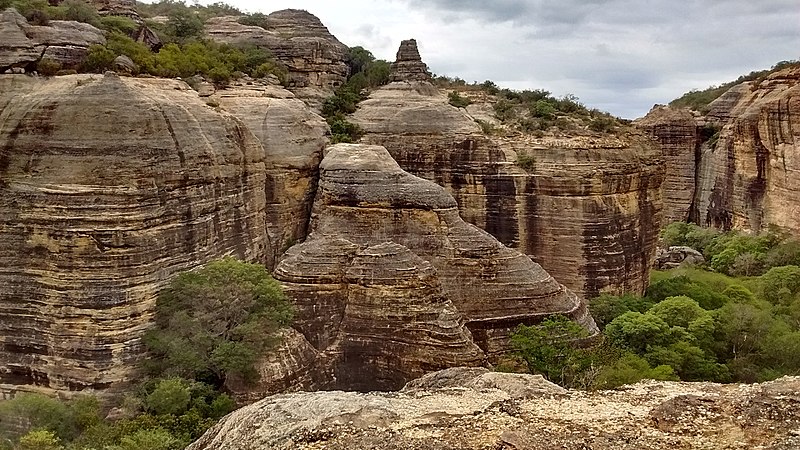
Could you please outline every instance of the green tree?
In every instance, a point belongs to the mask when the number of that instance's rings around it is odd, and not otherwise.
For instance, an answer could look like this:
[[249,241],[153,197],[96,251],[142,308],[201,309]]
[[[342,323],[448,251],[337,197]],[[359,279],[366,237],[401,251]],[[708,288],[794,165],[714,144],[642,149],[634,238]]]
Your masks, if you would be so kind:
[[144,335],[144,341],[154,357],[145,365],[150,374],[157,376],[175,376],[209,382],[220,387],[229,374],[234,373],[252,381],[255,376],[254,365],[258,356],[276,342],[275,332],[280,328],[288,325],[292,317],[292,310],[278,283],[270,277],[262,265],[244,263],[230,257],[207,264],[203,269],[181,274],[159,296],[156,309],[156,327]]
[[32,430],[20,438],[19,445],[20,450],[59,450],[63,449],[59,438],[52,432],[48,430],[40,430]]
[[679,379],[669,365],[661,365],[653,368],[646,360],[632,353],[625,353],[622,357],[603,367],[596,380],[595,387],[601,389],[610,389],[627,384],[632,384],[644,379],[665,380],[677,380]]
[[157,415],[179,415],[185,412],[189,407],[191,396],[188,384],[185,380],[178,378],[170,378],[159,381],[154,390],[146,398],[145,403],[147,410]]
[[566,317],[561,315],[555,315],[543,320],[539,325],[529,326],[520,325],[511,336],[511,344],[518,356],[525,362],[532,373],[540,373],[549,380],[566,386],[579,368],[583,356],[574,341],[588,336],[588,331]]

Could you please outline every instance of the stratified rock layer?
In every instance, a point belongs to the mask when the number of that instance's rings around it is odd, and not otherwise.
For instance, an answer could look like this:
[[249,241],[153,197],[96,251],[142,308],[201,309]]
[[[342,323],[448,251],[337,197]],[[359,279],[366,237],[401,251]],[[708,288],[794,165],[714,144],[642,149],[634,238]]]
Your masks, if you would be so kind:
[[[643,136],[631,135],[620,138],[576,139],[492,139],[483,135],[478,125],[464,110],[450,106],[446,97],[428,82],[394,82],[374,91],[350,118],[367,132],[361,142],[384,145],[403,169],[446,187],[456,200],[462,217],[490,233],[503,243],[531,256],[559,281],[585,299],[604,291],[641,293],[646,286],[660,223],[662,204],[660,186],[663,180],[663,164],[657,149]],[[535,162],[524,170],[513,162],[523,153]]]
[[[272,396],[234,412],[212,428],[186,450],[351,449],[398,450],[403,449],[437,450],[454,449],[664,449],[740,449],[747,448],[792,449],[800,447],[800,400],[797,395],[800,379],[791,376],[767,383],[749,385],[725,385],[709,383],[643,382],[611,391],[563,391],[542,380],[516,378],[517,374],[484,374],[456,369],[458,381],[437,386],[411,387],[399,393],[314,392]],[[480,380],[490,375],[492,381]]]
[[422,60],[418,50],[417,43],[415,39],[410,39],[402,41],[398,50],[395,61],[391,66],[391,81],[431,81],[432,77],[428,70],[426,65]]
[[675,109],[663,106],[656,106],[643,118],[637,121],[636,125],[642,128],[655,139],[662,149],[662,156],[665,162],[665,168],[666,174],[663,185],[664,199],[664,222],[687,221],[690,217],[690,210],[696,186],[696,163],[698,148],[698,128],[695,117],[688,109]]
[[[697,150],[694,167],[696,180],[689,196],[689,158],[681,156],[688,151],[690,128],[685,112],[667,111],[649,115],[640,122],[656,134],[677,137],[673,141],[659,138],[668,162],[667,180],[673,180],[665,185],[665,194],[673,211],[690,211],[689,219],[699,224],[727,229],[734,228],[759,231],[773,224],[789,230],[800,231],[800,201],[796,191],[800,178],[800,68],[794,67],[778,71],[757,82],[747,82],[736,85],[709,105],[709,112],[696,120],[696,137],[694,145]],[[670,219],[681,220],[686,218],[676,214]]]
[[349,72],[347,62],[348,48],[332,35],[316,16],[302,10],[286,9],[269,14],[260,26],[249,26],[240,24],[237,17],[231,16],[212,18],[206,22],[205,32],[211,39],[229,44],[257,46],[268,50],[289,69],[290,77],[289,88],[295,91],[299,90],[302,96],[313,96],[316,89],[316,96],[329,95],[336,87],[344,83]]
[[251,85],[235,85],[216,92],[212,98],[226,111],[240,119],[260,140],[264,148],[264,160],[266,168],[266,220],[271,252],[267,260],[268,267],[273,268],[279,256],[293,244],[305,238],[311,213],[311,207],[317,184],[319,162],[322,158],[322,151],[328,142],[328,127],[324,119],[306,107],[304,103],[288,91],[276,86]]
[[[597,330],[583,303],[527,257],[503,245],[489,235],[459,218],[456,201],[440,186],[402,171],[383,146],[340,144],[329,148],[320,166],[320,181],[312,215],[311,234],[306,242],[290,249],[274,273],[298,306],[297,328],[320,350],[332,356],[337,381],[366,390],[386,386],[397,388],[414,376],[463,362],[480,363],[484,355],[472,343],[472,339],[492,359],[509,348],[508,333],[520,323],[534,323],[551,314],[562,313],[570,316],[593,332]],[[462,316],[473,337],[463,327]]]
[[264,260],[270,252],[265,225],[265,175],[263,150],[257,139],[239,120],[205,105],[183,81],[121,78],[109,73],[105,76],[65,76],[46,80],[22,76],[0,76],[0,249],[0,387],[4,391],[37,388],[64,390],[99,389],[127,381],[133,363],[141,356],[140,334],[149,325],[157,293],[175,274],[227,254],[248,260]]
[[89,24],[71,21],[50,21],[48,26],[37,26],[29,24],[15,9],[8,9],[0,12],[0,73],[12,67],[24,68],[29,71],[34,71],[37,62],[45,58],[58,63],[64,68],[75,68],[81,64],[86,56],[91,45],[105,44],[105,38],[100,30]]

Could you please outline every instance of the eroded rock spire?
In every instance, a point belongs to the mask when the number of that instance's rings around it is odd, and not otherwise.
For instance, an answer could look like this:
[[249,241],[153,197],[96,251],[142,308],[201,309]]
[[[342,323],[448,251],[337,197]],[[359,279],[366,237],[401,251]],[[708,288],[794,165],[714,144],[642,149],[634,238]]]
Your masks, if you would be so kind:
[[396,56],[396,60],[391,66],[391,81],[426,81],[430,82],[432,78],[427,66],[422,60],[419,53],[416,40],[414,39],[402,40]]

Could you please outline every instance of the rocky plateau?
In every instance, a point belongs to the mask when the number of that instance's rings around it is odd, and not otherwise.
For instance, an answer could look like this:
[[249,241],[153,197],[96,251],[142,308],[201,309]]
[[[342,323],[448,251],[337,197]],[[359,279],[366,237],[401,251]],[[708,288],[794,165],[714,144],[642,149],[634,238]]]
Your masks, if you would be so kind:
[[800,378],[786,377],[771,382],[749,385],[647,381],[610,391],[577,391],[565,390],[536,376],[487,372],[479,369],[455,368],[432,374],[410,383],[400,392],[384,393],[326,392],[300,393],[271,396],[230,414],[186,450],[301,449],[422,449],[506,449],[510,450],[557,449],[761,449],[788,450],[800,447]]

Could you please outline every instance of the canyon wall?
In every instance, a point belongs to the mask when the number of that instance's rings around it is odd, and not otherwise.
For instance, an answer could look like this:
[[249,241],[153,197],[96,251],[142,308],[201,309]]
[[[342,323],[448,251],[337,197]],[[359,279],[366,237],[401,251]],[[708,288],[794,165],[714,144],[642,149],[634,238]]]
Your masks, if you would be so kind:
[[[637,123],[654,135],[661,144],[669,168],[666,179],[673,180],[665,185],[665,197],[671,200],[670,209],[683,211],[690,210],[689,219],[702,225],[758,231],[773,225],[800,232],[800,203],[796,191],[800,176],[800,68],[794,67],[775,72],[762,80],[742,83],[735,86],[709,105],[708,114],[695,119],[695,143],[690,143],[691,127],[686,113],[663,107],[655,109]],[[694,166],[689,165],[691,148],[695,149]],[[684,215],[673,215],[672,220],[686,220]],[[689,182],[692,169],[695,173],[694,183]],[[685,195],[691,188],[691,196]]]
[[248,260],[263,260],[270,252],[265,225],[265,174],[263,149],[257,138],[237,118],[205,105],[185,83],[173,80],[119,78],[109,73],[104,76],[77,75],[44,79],[13,75],[0,75],[0,248],[0,388],[5,391],[29,388],[47,388],[65,391],[104,388],[128,381],[132,365],[143,354],[138,337],[150,325],[156,294],[175,274],[227,254]]
[[377,146],[341,144],[328,148],[320,167],[320,179],[307,241],[291,248],[274,273],[298,308],[295,325],[318,350],[329,366],[334,388],[377,389],[397,389],[410,380],[432,370],[463,364],[473,365],[496,359],[509,349],[508,335],[519,324],[533,324],[554,313],[567,314],[594,334],[596,327],[583,302],[523,254],[506,247],[485,232],[461,220],[455,200],[442,187],[401,170],[385,148]]
[[[385,146],[403,169],[443,186],[453,195],[465,220],[489,232],[503,243],[530,256],[558,280],[583,298],[593,297],[602,292],[643,292],[647,284],[650,263],[655,253],[656,237],[661,225],[663,166],[657,147],[642,134],[632,131],[622,135],[597,138],[536,138],[486,136],[466,109],[449,106],[447,97],[423,78],[426,70],[422,60],[410,61],[418,52],[409,50],[405,41],[394,66],[404,70],[392,72],[395,81],[372,92],[350,118],[367,132],[361,142]],[[535,162],[525,169],[515,163],[521,154]]]

